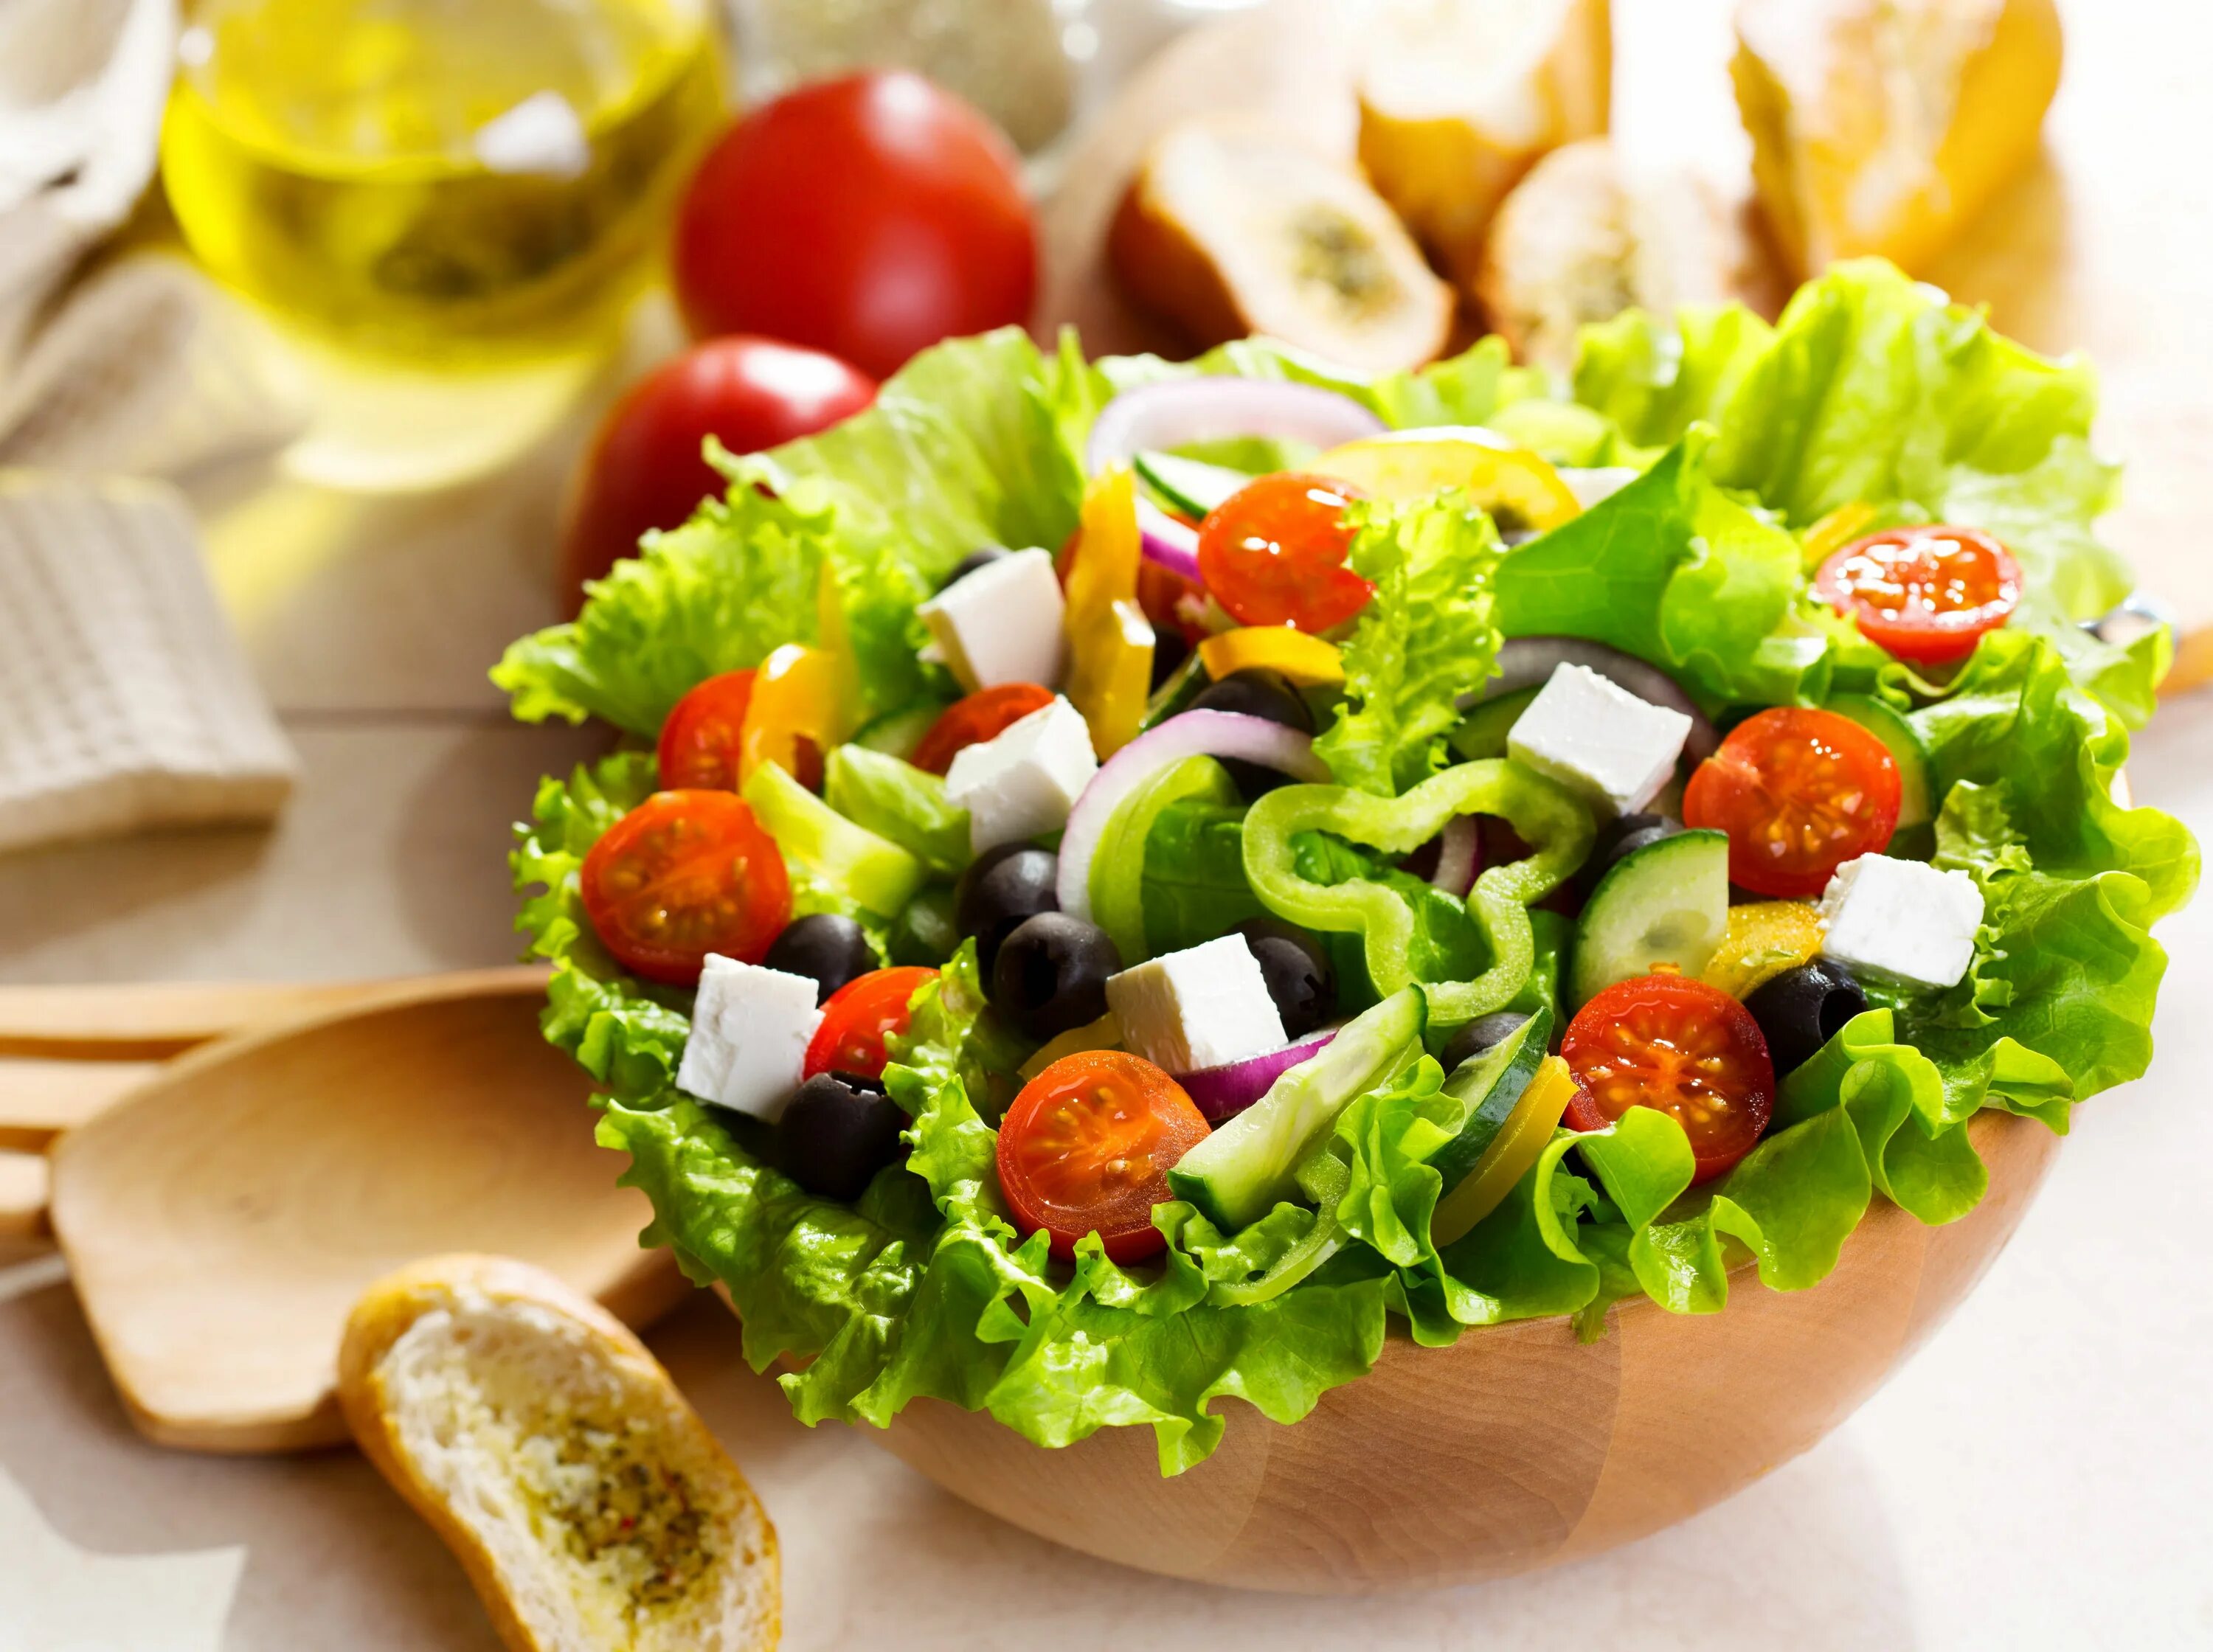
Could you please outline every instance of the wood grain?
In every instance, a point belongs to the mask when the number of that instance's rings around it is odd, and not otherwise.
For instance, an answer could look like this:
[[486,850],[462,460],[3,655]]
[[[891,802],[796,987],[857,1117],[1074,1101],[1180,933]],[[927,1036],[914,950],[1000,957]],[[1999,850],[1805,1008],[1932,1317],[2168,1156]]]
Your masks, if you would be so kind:
[[61,1131],[78,1127],[162,1071],[162,1063],[146,1060],[77,1060],[0,1057],[0,1148],[43,1149]]
[[530,972],[491,972],[464,990],[433,977],[407,997],[210,1045],[59,1143],[52,1157],[52,1216],[93,1331],[134,1422],[157,1442],[209,1451],[265,1451],[328,1444],[345,1438],[332,1387],[345,1314],[369,1282],[421,1255],[463,1249],[508,1254],[543,1265],[635,1325],[649,1322],[686,1289],[666,1252],[641,1252],[636,1238],[650,1215],[643,1196],[614,1185],[623,1161],[594,1144],[582,1074],[538,1034],[542,987]]
[[2056,1153],[2057,1141],[2040,1124],[1987,1113],[1968,1126],[1991,1174],[1990,1194],[1966,1219],[1929,1228],[1879,1197],[1826,1282],[1801,1293],[1768,1291],[1747,1266],[1734,1275],[1729,1306],[1716,1316],[1675,1316],[1643,1298],[1617,1305],[1599,1342],[1581,1344],[1562,1317],[1468,1331],[1452,1349],[1424,1349],[1394,1333],[1371,1374],[1325,1395],[1311,1417],[1284,1428],[1240,1403],[1225,1403],[1226,1431],[1216,1454],[1181,1477],[1161,1480],[1149,1429],[1112,1429],[1060,1451],[1033,1446],[985,1416],[933,1401],[909,1406],[886,1431],[858,1430],[958,1496],[1049,1539],[1150,1572],[1254,1588],[1326,1594],[1433,1587],[1501,1576],[1603,1551],[1658,1530],[1723,1498],[1811,1447],[1850,1414],[1957,1303],[2010,1235]]

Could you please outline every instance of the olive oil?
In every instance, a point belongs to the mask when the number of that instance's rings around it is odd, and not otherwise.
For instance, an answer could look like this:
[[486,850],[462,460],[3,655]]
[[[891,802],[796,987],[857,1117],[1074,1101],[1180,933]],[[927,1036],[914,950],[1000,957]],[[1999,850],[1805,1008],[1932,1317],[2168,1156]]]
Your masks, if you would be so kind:
[[703,0],[204,0],[191,13],[162,139],[163,181],[187,241],[208,270],[284,321],[332,345],[417,370],[457,372],[544,361],[602,343],[656,264],[674,195],[721,114],[720,69]]

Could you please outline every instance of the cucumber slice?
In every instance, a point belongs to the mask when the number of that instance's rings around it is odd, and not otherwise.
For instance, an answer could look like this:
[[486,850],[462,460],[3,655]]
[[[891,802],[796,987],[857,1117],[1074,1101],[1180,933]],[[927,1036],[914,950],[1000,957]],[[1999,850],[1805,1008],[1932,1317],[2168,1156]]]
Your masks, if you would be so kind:
[[1448,745],[1457,755],[1470,761],[1507,756],[1507,740],[1512,727],[1540,691],[1541,684],[1511,692],[1479,703],[1467,710],[1459,726],[1448,736]]
[[1225,466],[1158,451],[1140,451],[1131,461],[1137,475],[1169,509],[1192,518],[1201,519],[1227,498],[1255,479],[1248,473]]
[[903,759],[909,757],[945,708],[927,704],[904,710],[888,713],[869,722],[854,735],[851,742],[866,749]]
[[1880,699],[1867,696],[1843,695],[1832,698],[1826,708],[1856,722],[1876,736],[1893,754],[1901,777],[1901,806],[1897,825],[1900,830],[1925,824],[1935,818],[1927,751],[1907,717]]
[[863,907],[887,917],[896,916],[905,907],[924,882],[924,869],[917,857],[903,848],[839,815],[776,764],[764,762],[746,782],[741,794],[789,861],[796,863]]
[[1609,869],[1597,885],[1578,921],[1570,978],[1570,997],[1578,1007],[1611,984],[1650,972],[1660,965],[1671,965],[1686,976],[1698,977],[1726,934],[1728,905],[1728,837],[1717,830],[1686,831],[1635,850]]
[[1468,1109],[1459,1134],[1429,1159],[1443,1177],[1441,1202],[1468,1175],[1497,1135],[1547,1052],[1552,1020],[1549,1011],[1540,1009],[1506,1039],[1462,1064],[1446,1081],[1443,1092],[1463,1102]]
[[1262,1098],[1194,1146],[1168,1173],[1169,1185],[1178,1196],[1189,1200],[1224,1232],[1236,1232],[1266,1213],[1280,1200],[1298,1197],[1297,1173],[1313,1147],[1322,1139],[1346,1106],[1418,1054],[1427,1013],[1420,988],[1409,986],[1387,998],[1347,1024],[1320,1053],[1280,1076]]

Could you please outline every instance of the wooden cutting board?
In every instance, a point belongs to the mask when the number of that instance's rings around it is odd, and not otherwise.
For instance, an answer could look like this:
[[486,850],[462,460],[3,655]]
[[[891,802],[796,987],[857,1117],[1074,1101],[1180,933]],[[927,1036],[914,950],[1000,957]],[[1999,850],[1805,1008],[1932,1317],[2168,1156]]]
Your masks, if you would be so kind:
[[[2188,632],[2171,689],[2213,677],[2213,557],[2204,549],[2213,523],[2199,481],[2213,436],[2213,218],[2203,207],[2213,156],[2213,107],[2199,71],[2213,57],[2213,8],[2061,0],[2069,59],[2042,156],[1924,276],[1966,302],[1988,305],[1999,327],[2045,352],[2086,351],[2102,375],[2100,444],[2129,466],[2125,500],[2103,527]],[[1102,245],[1113,210],[1140,155],[1161,130],[1190,115],[1230,113],[1265,116],[1350,155],[1356,125],[1350,78],[1363,9],[1358,0],[1279,0],[1181,36],[1126,86],[1072,154],[1044,219],[1046,321],[1078,325],[1089,353],[1190,353],[1182,339],[1128,307],[1105,267]],[[1728,0],[1615,0],[1615,136],[1640,158],[1692,163],[1728,184],[1747,180],[1749,155],[1725,70],[1731,44]]]

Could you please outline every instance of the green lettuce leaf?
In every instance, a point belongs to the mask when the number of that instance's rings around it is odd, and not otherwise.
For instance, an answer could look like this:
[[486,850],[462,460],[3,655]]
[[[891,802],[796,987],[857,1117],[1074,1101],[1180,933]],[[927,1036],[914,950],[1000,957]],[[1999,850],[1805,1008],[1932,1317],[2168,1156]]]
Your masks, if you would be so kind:
[[826,765],[824,800],[841,815],[912,852],[935,876],[954,877],[972,860],[968,813],[948,799],[943,778],[888,754],[850,743],[834,749]]

